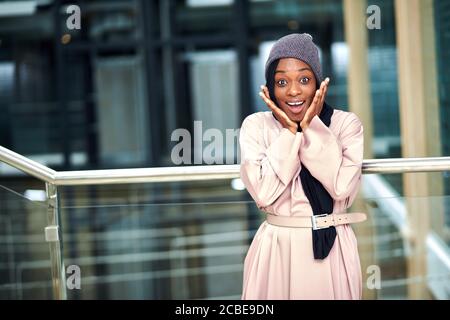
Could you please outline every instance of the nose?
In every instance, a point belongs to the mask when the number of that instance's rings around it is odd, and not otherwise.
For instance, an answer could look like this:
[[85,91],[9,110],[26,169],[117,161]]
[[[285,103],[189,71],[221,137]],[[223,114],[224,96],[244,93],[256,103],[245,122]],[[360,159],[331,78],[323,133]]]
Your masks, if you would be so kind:
[[288,89],[288,90],[287,94],[294,97],[300,94],[301,93],[301,89],[300,85],[294,82],[293,85],[292,83]]

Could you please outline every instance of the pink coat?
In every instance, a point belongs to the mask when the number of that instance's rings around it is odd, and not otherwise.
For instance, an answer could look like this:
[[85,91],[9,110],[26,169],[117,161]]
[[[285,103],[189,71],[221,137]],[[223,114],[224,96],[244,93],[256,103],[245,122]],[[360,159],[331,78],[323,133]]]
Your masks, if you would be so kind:
[[[289,216],[312,216],[312,210],[301,184],[299,174],[302,162],[315,178],[319,180],[334,199],[334,212],[345,212],[356,196],[361,180],[361,170],[363,158],[363,127],[358,117],[353,113],[335,109],[331,119],[330,127],[325,126],[316,115],[305,132],[294,134],[280,124],[269,111],[255,113],[249,116],[243,121],[240,133],[241,162],[240,173],[243,182],[259,209],[276,215]],[[361,299],[362,291],[362,277],[356,238],[350,224],[336,227],[337,235],[334,245],[327,258],[320,260],[313,259],[312,238],[312,230],[308,228],[290,228],[271,225],[264,221],[260,226],[245,257],[242,299]]]

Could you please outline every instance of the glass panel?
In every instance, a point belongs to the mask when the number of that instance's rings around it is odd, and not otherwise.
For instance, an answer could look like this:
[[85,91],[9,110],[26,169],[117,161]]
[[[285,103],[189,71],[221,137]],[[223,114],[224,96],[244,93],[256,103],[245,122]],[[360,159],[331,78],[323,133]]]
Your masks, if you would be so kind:
[[[450,281],[450,269],[447,262],[450,256],[448,231],[448,225],[436,227],[436,221],[450,220],[441,207],[448,205],[450,200],[450,196],[414,197],[386,197],[366,198],[358,205],[358,200],[354,204],[359,208],[364,202],[370,220],[363,224],[358,224],[353,227],[357,236],[363,275],[363,299],[449,299],[450,295],[446,289]],[[420,296],[411,296],[411,291],[418,290],[420,287]],[[430,211],[420,210],[416,208],[428,208]],[[418,236],[423,233],[424,239]],[[439,206],[442,210],[436,210]],[[376,176],[375,181],[380,178]]]
[[[68,298],[73,299],[99,298],[106,299],[239,299],[242,288],[243,262],[249,246],[264,216],[235,181],[223,180],[182,183],[170,183],[76,187],[65,187],[62,191],[62,217],[64,225],[65,265],[78,265],[81,270],[81,290],[68,290]],[[399,194],[382,175],[365,175],[362,189],[363,198],[357,198],[349,212],[363,211],[369,215],[365,223],[351,225],[357,237],[363,278],[363,299],[407,299],[413,297],[411,292],[421,290],[420,299],[450,299],[445,288],[450,280],[450,270],[446,263],[449,257],[449,216],[446,210],[450,204],[450,196],[435,195],[419,197],[405,197]]]
[[41,181],[32,177],[27,176],[22,172],[4,163],[0,162],[0,184],[4,190],[7,190],[23,197],[32,201],[36,201],[41,202],[46,201],[45,188],[45,184]]
[[62,216],[64,230],[65,264],[79,266],[81,271],[81,290],[68,290],[68,298],[73,299],[199,299],[210,298],[239,299],[242,280],[242,264],[247,247],[261,218],[252,207],[251,203],[240,199],[244,192],[230,189],[230,181],[212,182],[203,181],[180,184],[157,184],[151,185],[72,187],[63,189]]
[[47,206],[45,200],[45,189],[28,189],[28,192],[20,193],[6,187],[0,183],[0,299],[53,299],[52,288],[49,246],[45,240],[44,229],[47,225]]
[[[388,175],[365,175],[363,179],[363,192],[365,200],[355,201],[354,208],[365,204],[369,219],[369,223],[355,225],[360,251],[363,274],[364,297],[372,299],[449,299],[448,290],[444,289],[450,284],[450,269],[448,265],[448,260],[450,256],[449,244],[450,216],[448,210],[450,196],[446,195],[414,196],[400,196],[398,192],[387,179]],[[373,274],[377,268],[381,276],[380,289],[373,288]],[[429,173],[429,179],[433,178],[435,183],[443,177],[443,173]],[[412,173],[403,175],[404,180],[413,175],[426,175],[422,174]]]

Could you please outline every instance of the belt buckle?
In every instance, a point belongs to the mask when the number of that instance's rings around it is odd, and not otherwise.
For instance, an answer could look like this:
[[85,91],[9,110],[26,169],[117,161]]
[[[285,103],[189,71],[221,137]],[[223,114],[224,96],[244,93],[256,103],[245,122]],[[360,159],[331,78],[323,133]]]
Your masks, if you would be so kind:
[[312,228],[313,230],[317,230],[329,228],[329,226],[319,227],[318,228],[316,218],[319,218],[328,216],[328,214],[321,214],[319,215],[313,215],[311,216]]

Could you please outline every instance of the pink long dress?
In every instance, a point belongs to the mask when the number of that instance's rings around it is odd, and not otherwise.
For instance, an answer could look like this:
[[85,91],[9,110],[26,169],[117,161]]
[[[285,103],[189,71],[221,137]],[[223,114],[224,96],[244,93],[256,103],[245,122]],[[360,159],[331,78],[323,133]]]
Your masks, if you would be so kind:
[[[334,109],[329,128],[315,115],[306,131],[294,134],[280,124],[273,116],[271,112],[260,112],[250,115],[243,121],[240,133],[241,162],[240,171],[241,179],[260,210],[282,216],[312,216],[312,209],[302,187],[299,174],[302,162],[315,178],[319,180],[334,199],[334,212],[346,212],[356,196],[361,180],[361,169],[363,158],[363,127],[358,117],[353,113]],[[328,257],[322,260],[315,260],[313,256],[312,241],[312,230],[308,228],[296,228],[273,226],[264,221],[257,231],[245,258],[244,267],[242,299],[362,299],[362,277],[356,237],[350,225],[336,226],[337,236]]]

